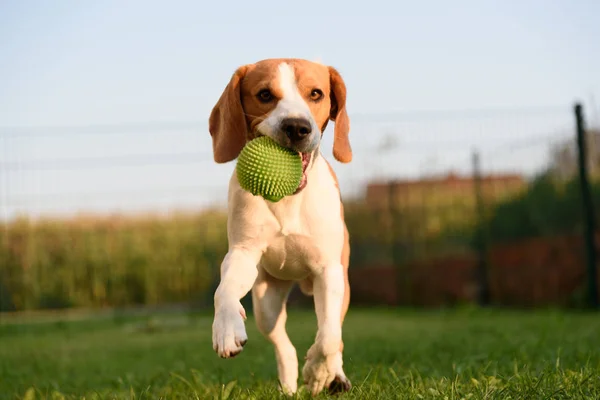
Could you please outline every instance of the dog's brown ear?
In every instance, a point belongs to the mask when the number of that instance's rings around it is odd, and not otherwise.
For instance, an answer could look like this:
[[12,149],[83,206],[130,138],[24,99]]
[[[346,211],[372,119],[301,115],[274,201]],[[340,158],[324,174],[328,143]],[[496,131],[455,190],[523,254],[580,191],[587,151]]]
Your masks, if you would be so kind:
[[335,159],[343,163],[349,163],[352,159],[352,151],[349,139],[350,124],[346,109],[346,87],[342,78],[336,69],[329,67],[331,94],[330,92],[331,102],[330,119],[335,122],[333,152]]
[[212,137],[214,160],[218,163],[225,163],[235,159],[239,154],[246,142],[247,132],[247,124],[241,100],[241,83],[248,69],[248,66],[242,66],[236,70],[227,86],[212,111],[209,118],[209,131]]

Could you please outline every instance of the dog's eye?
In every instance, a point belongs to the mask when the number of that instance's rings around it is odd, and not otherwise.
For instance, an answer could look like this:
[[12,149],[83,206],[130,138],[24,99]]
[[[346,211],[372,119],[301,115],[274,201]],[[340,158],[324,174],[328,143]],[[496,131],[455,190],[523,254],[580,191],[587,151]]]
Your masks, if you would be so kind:
[[266,89],[264,89],[260,91],[257,96],[260,101],[264,103],[267,103],[273,100],[273,96],[270,90]]
[[323,92],[319,89],[313,89],[310,94],[310,96],[311,100],[316,101],[320,100],[323,96]]

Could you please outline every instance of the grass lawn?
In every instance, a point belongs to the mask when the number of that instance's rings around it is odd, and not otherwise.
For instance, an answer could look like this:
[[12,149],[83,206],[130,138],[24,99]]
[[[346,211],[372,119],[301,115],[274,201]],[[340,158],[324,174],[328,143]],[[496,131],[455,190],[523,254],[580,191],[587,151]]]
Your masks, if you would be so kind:
[[[345,369],[354,386],[350,392],[338,397],[344,399],[425,399],[429,398],[466,399],[493,398],[504,399],[585,398],[600,399],[600,315],[590,313],[532,312],[469,310],[437,311],[410,311],[351,309],[344,327],[345,351]],[[128,398],[265,399],[282,397],[277,390],[276,367],[272,347],[257,331],[251,317],[247,322],[249,341],[244,351],[234,360],[220,360],[213,351],[211,344],[211,315],[172,314],[143,317],[92,319],[74,322],[56,322],[0,323],[0,397],[5,398],[80,398]],[[315,316],[309,311],[293,311],[288,321],[288,330],[302,360],[315,335]],[[310,398],[306,392],[300,392],[297,398]]]

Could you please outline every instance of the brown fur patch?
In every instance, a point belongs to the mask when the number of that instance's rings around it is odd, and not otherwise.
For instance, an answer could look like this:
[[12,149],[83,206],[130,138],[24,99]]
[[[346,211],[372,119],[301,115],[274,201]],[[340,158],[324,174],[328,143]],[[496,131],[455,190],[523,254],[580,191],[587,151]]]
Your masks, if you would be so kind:
[[209,118],[209,131],[212,137],[213,145],[213,154],[214,158],[217,163],[224,163],[235,159],[246,143],[247,127],[241,102],[241,83],[248,70],[248,66],[243,66],[236,70],[217,103],[214,107]]

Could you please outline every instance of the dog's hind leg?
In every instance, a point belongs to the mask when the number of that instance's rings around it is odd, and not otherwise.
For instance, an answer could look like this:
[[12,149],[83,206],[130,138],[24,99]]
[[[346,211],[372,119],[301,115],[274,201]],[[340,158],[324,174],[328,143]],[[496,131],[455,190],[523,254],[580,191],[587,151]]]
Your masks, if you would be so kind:
[[296,351],[287,334],[285,327],[287,317],[286,302],[290,291],[294,282],[278,280],[259,267],[258,277],[252,290],[253,307],[258,329],[274,346],[276,356],[279,380],[283,391],[288,394],[293,394],[297,391],[298,365]]

